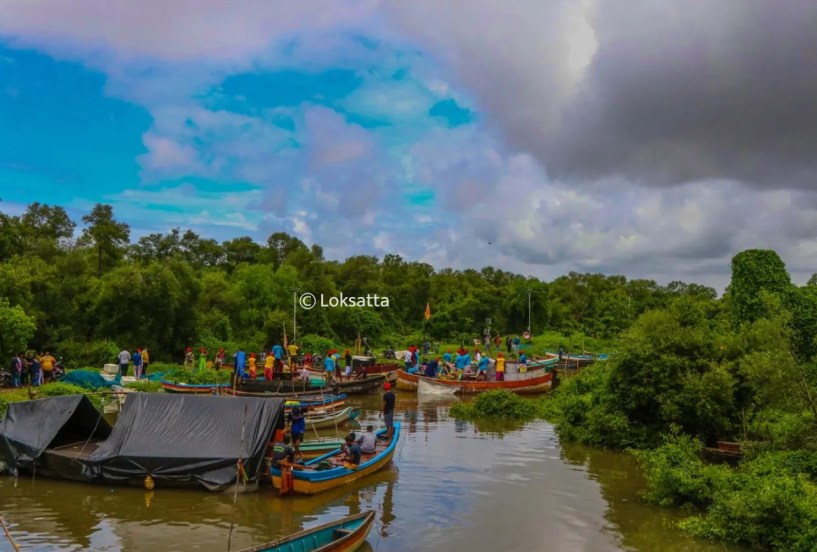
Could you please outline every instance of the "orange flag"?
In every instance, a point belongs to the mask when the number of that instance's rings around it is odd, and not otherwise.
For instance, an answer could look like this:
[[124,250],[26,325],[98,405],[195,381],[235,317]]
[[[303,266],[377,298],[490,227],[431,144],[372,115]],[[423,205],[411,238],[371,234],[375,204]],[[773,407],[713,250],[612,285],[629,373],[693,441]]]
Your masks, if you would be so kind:
[[424,315],[425,320],[429,320],[431,316],[430,305],[431,304],[427,303]]

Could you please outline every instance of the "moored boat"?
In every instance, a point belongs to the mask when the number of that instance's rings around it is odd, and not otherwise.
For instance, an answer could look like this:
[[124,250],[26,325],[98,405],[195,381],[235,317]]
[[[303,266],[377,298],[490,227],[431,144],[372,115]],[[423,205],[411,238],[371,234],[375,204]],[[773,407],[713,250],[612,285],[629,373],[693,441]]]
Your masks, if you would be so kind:
[[307,416],[305,420],[307,427],[318,429],[331,428],[337,425],[341,425],[349,421],[354,419],[359,415],[360,411],[351,407],[346,407],[336,412],[313,416]]
[[[270,472],[274,486],[283,494],[291,492],[299,494],[316,494],[355,481],[373,473],[387,466],[393,457],[400,434],[400,422],[395,421],[393,437],[390,442],[386,443],[378,439],[375,453],[362,456],[360,465],[350,469],[343,461],[341,448],[311,460],[302,465],[295,465],[284,462],[281,468],[270,467]],[[377,432],[378,437],[386,432],[384,428]],[[317,469],[323,467],[328,469]]]
[[309,459],[316,458],[340,448],[345,442],[341,439],[323,439],[319,440],[306,441],[299,444],[299,449],[301,454],[304,459]]
[[418,390],[419,374],[411,374],[400,368],[397,373],[396,389],[404,391],[415,392]]
[[541,369],[515,374],[506,374],[506,379],[502,381],[476,380],[467,379],[459,380],[453,380],[430,378],[423,376],[418,376],[418,385],[421,381],[425,390],[437,394],[443,394],[446,389],[451,390],[455,394],[474,394],[492,390],[502,389],[518,393],[541,393],[550,389],[552,381],[552,373]]
[[221,390],[229,387],[229,384],[198,384],[176,383],[164,380],[161,380],[161,384],[164,391],[170,393],[201,394],[215,394]]
[[307,529],[281,539],[243,550],[239,552],[351,552],[358,549],[362,545],[371,529],[375,515],[374,511],[370,511],[346,517],[312,528]]
[[306,391],[312,394],[323,392],[329,393],[364,394],[376,391],[386,380],[388,373],[367,376],[363,379],[354,379],[343,381],[337,381],[321,386],[315,385],[316,382],[299,380],[275,379],[270,381],[260,380],[241,380],[237,385],[236,390],[241,392],[258,393],[275,393],[288,395],[293,392]]

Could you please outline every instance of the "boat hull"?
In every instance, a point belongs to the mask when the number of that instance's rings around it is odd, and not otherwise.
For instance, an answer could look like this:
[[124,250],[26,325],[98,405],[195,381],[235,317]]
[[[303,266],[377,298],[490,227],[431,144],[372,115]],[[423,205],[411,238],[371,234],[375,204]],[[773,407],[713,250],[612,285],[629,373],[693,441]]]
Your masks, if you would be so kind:
[[175,383],[163,380],[162,379],[161,384],[164,391],[170,393],[197,394],[213,394],[217,393],[221,390],[229,387],[229,384],[195,384]]
[[337,425],[341,425],[356,417],[359,411],[351,407],[345,407],[345,408],[335,413],[323,416],[307,416],[305,420],[306,426],[309,428],[322,429],[331,428]]
[[238,552],[349,552],[359,549],[366,539],[373,525],[375,515],[374,511],[370,511],[348,517],[313,528],[308,529],[272,542],[246,549]]
[[401,369],[397,371],[397,375],[396,388],[403,391],[416,392],[418,389],[419,376],[415,374],[410,374]]
[[[293,471],[293,492],[307,495],[318,494],[340,486],[348,484],[372,474],[388,466],[394,455],[400,432],[400,422],[394,422],[394,434],[391,442],[386,449],[354,470],[339,467],[324,471],[303,471],[297,470]],[[272,467],[270,471],[273,485],[280,490],[281,484],[281,471]],[[321,460],[339,453],[339,449],[312,460],[306,464],[316,464]],[[379,434],[386,430],[380,430]]]
[[487,391],[500,389],[522,394],[530,393],[532,394],[546,392],[551,388],[552,375],[541,370],[519,374],[525,378],[502,381],[451,380],[436,379],[418,376],[418,383],[423,382],[424,388],[434,389],[433,394],[443,394],[443,390],[450,389],[452,394],[476,394]]

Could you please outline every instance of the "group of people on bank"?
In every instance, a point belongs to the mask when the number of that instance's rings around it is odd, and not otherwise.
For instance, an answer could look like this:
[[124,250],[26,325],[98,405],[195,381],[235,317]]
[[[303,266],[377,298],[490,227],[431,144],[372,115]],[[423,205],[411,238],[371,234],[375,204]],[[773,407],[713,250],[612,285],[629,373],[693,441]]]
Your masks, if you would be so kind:
[[49,351],[39,352],[40,353],[32,352],[28,354],[20,352],[12,357],[9,368],[11,373],[11,383],[12,387],[32,386],[38,386],[55,380],[55,371],[59,364]]

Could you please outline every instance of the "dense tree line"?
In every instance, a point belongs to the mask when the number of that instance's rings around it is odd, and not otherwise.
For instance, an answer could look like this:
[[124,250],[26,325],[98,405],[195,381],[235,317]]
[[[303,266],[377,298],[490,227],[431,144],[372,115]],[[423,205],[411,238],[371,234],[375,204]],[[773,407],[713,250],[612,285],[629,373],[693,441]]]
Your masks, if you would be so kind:
[[[607,338],[619,334],[645,311],[662,307],[678,297],[715,298],[714,289],[676,281],[664,287],[651,280],[628,280],[622,276],[570,273],[549,283],[488,267],[478,270],[436,270],[428,264],[406,260],[397,255],[374,256],[356,255],[341,261],[326,260],[320,245],[309,246],[286,232],[275,232],[262,244],[247,236],[221,242],[176,228],[131,240],[129,225],[117,220],[111,206],[98,204],[76,224],[62,207],[32,203],[20,217],[0,213],[0,334],[0,353],[7,357],[14,348],[57,349],[78,362],[95,362],[120,346],[149,346],[155,356],[175,359],[187,344],[239,346],[256,349],[279,340],[284,329],[292,336],[293,289],[325,296],[378,294],[389,298],[390,308],[298,309],[298,336],[317,335],[339,343],[349,343],[359,335],[368,337],[375,347],[399,346],[428,336],[433,339],[465,341],[482,332],[490,316],[494,333],[520,333],[528,327],[528,295],[533,332],[551,329]],[[432,318],[424,321],[425,304],[431,304]]]

